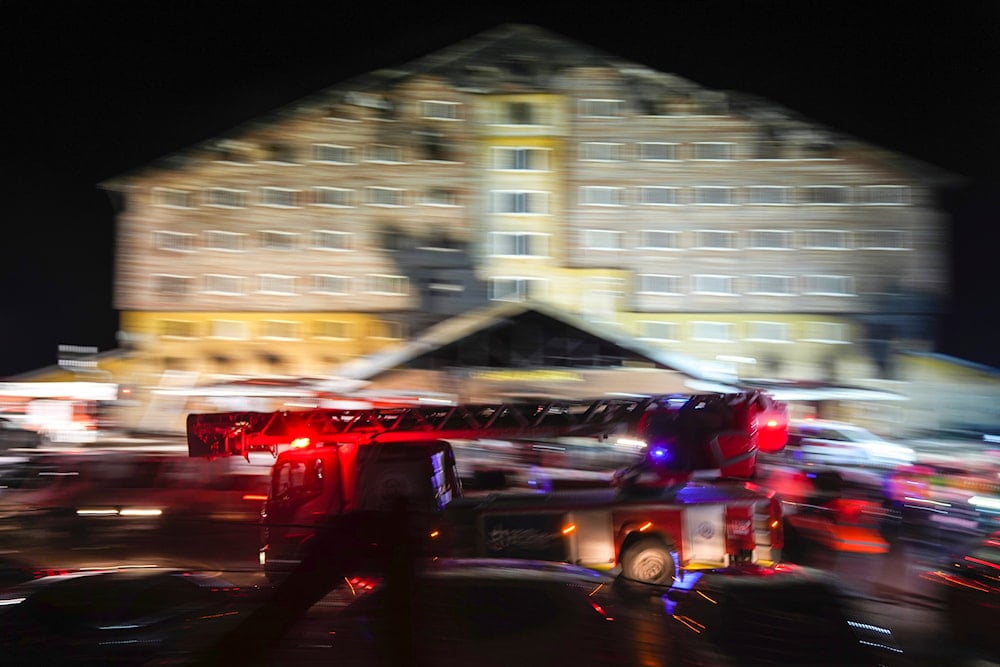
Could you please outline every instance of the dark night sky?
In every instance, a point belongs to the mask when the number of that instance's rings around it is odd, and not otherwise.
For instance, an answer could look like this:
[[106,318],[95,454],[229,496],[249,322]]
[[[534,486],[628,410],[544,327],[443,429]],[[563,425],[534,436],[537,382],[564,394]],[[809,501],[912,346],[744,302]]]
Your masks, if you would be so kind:
[[779,103],[842,132],[903,153],[960,176],[966,184],[946,197],[953,216],[954,295],[940,331],[938,351],[1000,368],[996,333],[997,242],[1000,238],[1000,88],[995,79],[1000,56],[1000,2],[847,2],[679,1],[554,4],[537,3],[391,4],[383,2],[116,2],[0,2],[0,54],[4,63],[2,127],[5,250],[2,261],[3,311],[0,328],[0,378],[54,363],[59,343],[114,348],[117,317],[111,302],[114,229],[111,203],[96,183],[215,135],[239,123],[356,74],[404,62],[503,22],[535,23],[618,56],[683,76],[709,88],[745,91]]

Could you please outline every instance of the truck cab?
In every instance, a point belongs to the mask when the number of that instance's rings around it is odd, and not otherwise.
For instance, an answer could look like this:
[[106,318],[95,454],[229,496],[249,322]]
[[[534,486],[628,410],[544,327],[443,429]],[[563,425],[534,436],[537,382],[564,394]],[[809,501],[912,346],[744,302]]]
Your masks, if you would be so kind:
[[290,449],[279,454],[272,469],[271,487],[262,510],[262,543],[258,557],[269,579],[275,579],[294,568],[320,528],[324,518],[352,511],[387,511],[403,505],[416,516],[435,515],[462,492],[451,445],[444,440],[361,444],[349,443],[327,443]]

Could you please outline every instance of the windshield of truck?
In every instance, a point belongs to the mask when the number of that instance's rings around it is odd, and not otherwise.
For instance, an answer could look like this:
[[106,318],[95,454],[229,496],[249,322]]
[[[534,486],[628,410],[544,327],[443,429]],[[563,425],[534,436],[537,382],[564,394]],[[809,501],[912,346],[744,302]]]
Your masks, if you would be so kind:
[[316,496],[322,493],[324,481],[323,460],[318,458],[283,460],[276,465],[273,474],[272,499],[286,501],[300,500]]
[[419,509],[439,510],[451,501],[454,491],[453,461],[447,450],[438,445],[427,445],[411,443],[365,446],[358,455],[358,508],[370,510],[392,509],[401,498]]

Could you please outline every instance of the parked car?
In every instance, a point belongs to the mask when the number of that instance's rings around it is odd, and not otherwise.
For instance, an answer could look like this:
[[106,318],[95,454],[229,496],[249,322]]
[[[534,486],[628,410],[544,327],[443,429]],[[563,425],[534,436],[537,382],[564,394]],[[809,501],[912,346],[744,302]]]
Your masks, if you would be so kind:
[[912,448],[887,440],[862,427],[847,423],[823,420],[795,420],[789,426],[789,435],[786,447],[786,457],[801,463],[822,463],[834,465],[865,466],[884,468],[913,463],[916,459],[916,453]]
[[44,444],[44,439],[42,435],[36,431],[26,428],[20,426],[8,418],[0,417],[0,450],[26,448],[38,448]]
[[1000,528],[1000,478],[996,464],[975,464],[969,461],[952,459],[936,460],[925,456],[918,465],[899,466],[888,474],[886,480],[886,494],[892,506],[898,513],[905,534],[945,543],[984,537]]
[[40,578],[56,571],[35,567],[18,557],[7,554],[0,553],[0,590],[35,579]]
[[890,550],[890,544],[882,532],[890,517],[883,495],[883,477],[862,469],[839,469],[816,466],[783,466],[765,465],[759,470],[756,482],[762,486],[774,490],[782,500],[785,520],[783,558],[792,562],[808,565],[819,551],[871,554],[884,554]]
[[961,644],[974,647],[985,652],[987,658],[1000,659],[1000,634],[996,631],[1000,624],[1000,549],[1000,530],[981,540],[976,541],[953,557],[943,568],[925,574],[923,578],[937,585],[944,601],[945,616],[954,638]]
[[88,570],[42,577],[8,588],[0,593],[0,663],[23,665],[141,665],[165,651],[196,650],[200,641],[207,641],[251,607],[253,600],[247,591],[212,573],[156,568],[124,568],[108,570]]
[[833,575],[819,570],[792,565],[762,566],[749,565],[689,573],[664,595],[667,615],[682,631],[679,637],[684,664],[709,665],[717,667],[756,665],[903,665],[905,658],[891,631],[862,616],[851,598]]

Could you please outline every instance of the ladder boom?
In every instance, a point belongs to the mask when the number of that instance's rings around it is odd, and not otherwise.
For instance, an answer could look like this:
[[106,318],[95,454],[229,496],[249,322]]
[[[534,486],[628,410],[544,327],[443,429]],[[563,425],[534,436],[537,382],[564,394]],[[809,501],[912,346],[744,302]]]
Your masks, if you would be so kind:
[[276,454],[280,446],[443,440],[516,439],[580,436],[606,437],[625,434],[637,436],[651,444],[671,443],[672,459],[690,461],[691,469],[721,468],[724,472],[752,470],[758,448],[772,452],[784,446],[787,430],[786,406],[757,390],[731,394],[663,395],[571,401],[538,401],[426,406],[421,405],[339,409],[335,408],[268,412],[237,412],[190,414],[186,422],[190,457],[248,456],[250,452],[266,450]]
[[638,419],[648,406],[667,397],[644,397],[637,399],[602,399],[590,401],[568,401],[470,404],[443,406],[402,406],[349,409],[322,408],[294,411],[202,413],[190,414],[187,420],[189,455],[193,457],[218,457],[245,454],[250,451],[268,450],[297,438],[309,438],[315,442],[360,443],[391,440],[466,439],[514,437],[597,436],[619,430]]

